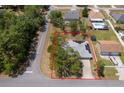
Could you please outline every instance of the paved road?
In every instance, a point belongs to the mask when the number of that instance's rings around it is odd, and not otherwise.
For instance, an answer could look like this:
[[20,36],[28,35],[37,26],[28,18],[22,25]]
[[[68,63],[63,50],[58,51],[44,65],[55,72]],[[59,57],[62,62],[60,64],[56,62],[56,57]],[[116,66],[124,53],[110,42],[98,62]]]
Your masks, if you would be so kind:
[[46,32],[44,32],[40,34],[40,38],[38,46],[35,60],[33,61],[31,67],[28,67],[27,70],[29,72],[24,73],[23,75],[19,76],[16,78],[0,78],[0,86],[3,87],[3,86],[6,87],[20,87],[18,86],[24,87],[35,86],[33,87],[40,86],[44,86],[42,87],[49,86],[47,87],[52,86],[52,87],[55,86],[57,87],[62,86],[64,87],[69,86],[78,86],[76,87],[81,86],[90,86],[95,87],[95,86],[99,87],[102,86],[106,87],[115,86],[124,86],[124,81],[109,80],[105,81],[107,80],[53,80],[46,77],[41,73],[40,68],[40,59],[42,55],[43,48],[45,41],[45,37],[46,39],[48,24],[46,27]]

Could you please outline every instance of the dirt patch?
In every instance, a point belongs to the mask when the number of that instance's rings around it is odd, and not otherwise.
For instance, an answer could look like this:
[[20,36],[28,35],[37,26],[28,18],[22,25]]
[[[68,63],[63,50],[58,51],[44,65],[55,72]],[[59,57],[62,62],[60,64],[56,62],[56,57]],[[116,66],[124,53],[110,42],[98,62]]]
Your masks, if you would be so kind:
[[50,35],[52,27],[52,26],[53,25],[49,24],[48,34],[47,35],[44,47],[44,49],[41,61],[41,70],[46,76],[51,77],[50,63],[50,58],[49,60],[50,55],[47,51],[47,49],[50,44]]
[[1,73],[0,74],[0,78],[5,78],[10,77],[8,75],[3,72]]

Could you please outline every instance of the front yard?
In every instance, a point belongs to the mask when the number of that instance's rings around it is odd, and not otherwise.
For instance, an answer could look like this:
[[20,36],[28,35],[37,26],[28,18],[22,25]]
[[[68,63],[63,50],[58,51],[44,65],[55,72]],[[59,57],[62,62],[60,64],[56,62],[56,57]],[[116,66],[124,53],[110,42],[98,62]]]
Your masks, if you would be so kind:
[[105,80],[118,80],[119,78],[120,77],[115,74],[117,74],[117,70],[115,68],[109,67],[105,67],[105,72],[104,70],[105,75],[104,79],[105,77]]

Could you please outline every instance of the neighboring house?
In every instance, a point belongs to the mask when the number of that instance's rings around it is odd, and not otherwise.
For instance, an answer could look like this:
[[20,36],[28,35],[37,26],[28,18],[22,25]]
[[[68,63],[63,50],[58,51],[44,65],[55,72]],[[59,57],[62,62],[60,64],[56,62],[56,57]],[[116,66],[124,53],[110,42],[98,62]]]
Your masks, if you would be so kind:
[[124,23],[124,14],[111,13],[110,11],[110,15],[115,23]]
[[80,18],[79,11],[77,10],[71,10],[64,13],[64,21],[78,21]]
[[98,10],[91,10],[89,13],[89,20],[92,22],[101,22],[102,21],[103,22],[105,18],[102,13]]
[[108,41],[102,40],[104,41],[98,41],[99,49],[101,55],[108,56],[119,56],[121,54],[122,48],[118,42],[114,41]]
[[92,28],[96,30],[108,30],[108,27],[104,20],[105,20],[105,18],[99,10],[91,10],[89,13],[89,20],[91,23]]

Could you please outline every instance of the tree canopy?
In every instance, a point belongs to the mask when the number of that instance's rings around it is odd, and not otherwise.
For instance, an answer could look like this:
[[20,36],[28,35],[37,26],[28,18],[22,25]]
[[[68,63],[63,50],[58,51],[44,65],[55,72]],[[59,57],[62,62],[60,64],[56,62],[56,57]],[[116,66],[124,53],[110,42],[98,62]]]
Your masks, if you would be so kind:
[[62,78],[63,77],[68,77],[72,76],[81,77],[82,75],[81,70],[82,72],[82,64],[79,58],[80,57],[78,52],[76,52],[71,48],[67,48],[66,51],[63,47],[62,49],[62,44],[64,44],[65,40],[64,42],[64,37],[63,37],[59,35],[57,35],[56,40],[56,46],[55,48],[53,44],[54,43],[52,38],[51,36],[51,40],[52,44],[48,47],[48,50],[51,56],[50,58],[52,59],[52,52],[53,46],[54,48],[54,67],[53,67],[56,72],[56,75]]
[[82,12],[82,16],[84,17],[88,17],[88,10],[87,6],[85,6]]
[[70,21],[70,24],[69,24],[72,32],[77,32],[78,30],[78,25],[76,21]]
[[54,11],[51,11],[49,17],[51,21],[51,22],[53,25],[62,29],[64,28],[64,21],[63,20],[61,11],[56,10],[52,10]]
[[40,26],[44,25],[44,21],[45,21],[44,15],[40,11],[40,7],[38,6],[24,6],[24,14],[22,15],[16,15],[15,12],[11,11],[10,11],[7,9],[6,9],[0,13],[0,72],[6,72],[8,74],[12,74],[18,70],[21,65],[19,64],[23,64],[29,53],[30,46],[34,37],[36,32]]

